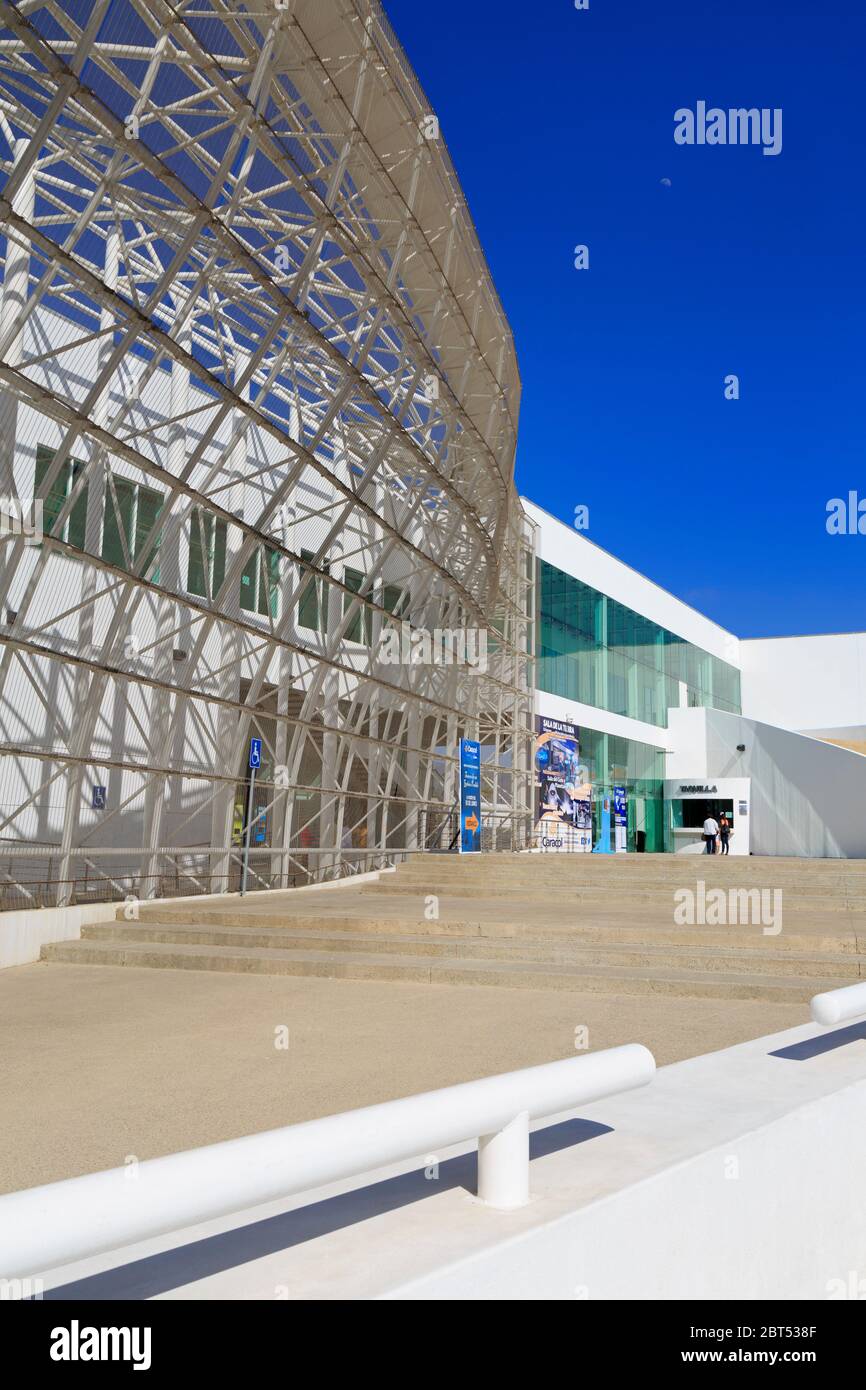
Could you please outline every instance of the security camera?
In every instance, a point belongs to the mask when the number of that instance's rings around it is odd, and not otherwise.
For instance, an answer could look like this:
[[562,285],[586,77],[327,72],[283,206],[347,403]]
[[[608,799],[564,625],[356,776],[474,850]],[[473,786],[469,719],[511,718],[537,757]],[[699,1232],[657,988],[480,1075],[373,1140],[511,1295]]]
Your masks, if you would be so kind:
[[738,744],[737,747],[737,752],[741,753],[745,752],[746,748],[745,744]]

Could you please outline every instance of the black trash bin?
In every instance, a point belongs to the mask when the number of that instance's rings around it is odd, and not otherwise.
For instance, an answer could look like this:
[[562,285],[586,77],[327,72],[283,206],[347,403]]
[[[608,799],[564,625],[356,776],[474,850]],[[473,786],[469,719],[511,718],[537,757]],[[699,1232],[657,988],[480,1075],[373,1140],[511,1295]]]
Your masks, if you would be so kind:
[[645,852],[646,834],[646,830],[636,830],[635,835],[635,846],[636,852],[642,853]]

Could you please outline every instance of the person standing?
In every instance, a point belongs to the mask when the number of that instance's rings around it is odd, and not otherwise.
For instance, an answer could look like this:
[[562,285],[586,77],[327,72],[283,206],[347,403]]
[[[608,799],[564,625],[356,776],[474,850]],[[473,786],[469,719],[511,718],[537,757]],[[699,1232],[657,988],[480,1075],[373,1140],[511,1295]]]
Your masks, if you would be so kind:
[[719,825],[711,814],[705,820],[703,826],[703,837],[705,841],[707,854],[715,854],[716,850],[716,840],[719,833]]
[[729,854],[729,841],[732,830],[731,823],[726,814],[722,812],[719,822],[720,850],[721,854],[725,855]]

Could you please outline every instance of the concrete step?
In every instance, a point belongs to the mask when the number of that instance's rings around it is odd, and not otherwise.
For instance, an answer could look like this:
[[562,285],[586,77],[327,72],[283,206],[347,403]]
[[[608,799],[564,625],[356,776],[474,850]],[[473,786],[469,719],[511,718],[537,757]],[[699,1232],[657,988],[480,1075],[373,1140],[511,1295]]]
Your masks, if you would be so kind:
[[86,940],[51,944],[42,948],[44,960],[73,964],[202,970],[350,979],[372,979],[434,984],[488,986],[628,994],[660,993],[670,995],[723,999],[742,998],[804,1003],[815,993],[851,982],[850,978],[813,975],[806,977],[781,977],[770,974],[746,975],[722,971],[699,974],[687,971],[564,963],[549,968],[527,961],[493,961],[456,957],[430,958],[407,953],[379,955],[372,952],[260,949],[223,946]]
[[[339,930],[359,929],[377,931],[403,930],[406,922],[414,923],[423,919],[423,912],[407,915],[404,905],[399,898],[389,899],[383,906],[377,902],[357,904],[355,912],[347,911],[347,902],[345,898],[340,902],[312,909],[308,902],[296,902],[289,908],[278,911],[263,910],[256,906],[229,905],[197,908],[193,906],[178,908],[157,903],[139,905],[137,921],[170,925],[273,926],[289,925],[307,928],[323,922]],[[461,917],[456,919],[429,923],[431,929],[446,934],[454,931],[475,930],[473,926],[466,927]],[[118,910],[115,919],[119,925],[131,923],[123,910]]]
[[[418,898],[432,895],[440,897],[449,892],[459,893],[461,898],[482,900],[522,898],[537,902],[540,891],[551,902],[571,901],[585,904],[609,902],[613,894],[618,904],[631,905],[649,901],[674,903],[673,895],[680,888],[693,888],[699,876],[690,878],[683,875],[676,884],[599,885],[581,882],[553,883],[537,880],[506,881],[501,879],[478,884],[468,879],[440,880],[433,878],[413,880],[394,879],[360,887],[357,892],[365,898],[373,896]],[[781,888],[783,899],[796,897],[801,906],[824,912],[850,912],[866,914],[866,895],[852,896],[840,890],[836,893],[821,892],[801,887],[784,887],[771,881],[757,884],[711,884],[705,879],[708,888],[771,890]]]
[[[170,902],[140,904],[138,922],[166,927],[199,926],[313,930],[323,929],[377,934],[476,935],[483,937],[512,937],[525,934],[533,940],[554,941],[579,935],[593,941],[654,941],[660,944],[735,945],[756,949],[776,944],[779,950],[866,952],[866,917],[844,917],[837,913],[818,913],[792,905],[785,909],[782,932],[772,936],[749,924],[725,926],[680,926],[674,921],[672,904],[642,903],[639,912],[620,913],[608,898],[599,905],[566,905],[552,913],[544,902],[497,898],[486,904],[478,899],[441,897],[438,918],[429,920],[419,902],[393,897],[363,899],[363,911],[349,912],[352,901],[332,902],[312,910],[309,903],[293,903],[292,911],[265,912],[249,899],[229,901],[223,906],[172,906]],[[117,926],[131,926],[122,909],[117,912]]]
[[539,891],[564,893],[581,891],[598,895],[615,893],[623,895],[645,893],[661,896],[670,895],[680,888],[703,882],[707,889],[720,888],[725,891],[775,889],[791,895],[802,895],[811,899],[852,899],[866,903],[866,885],[827,881],[805,882],[781,881],[769,875],[750,879],[712,877],[692,870],[684,872],[669,880],[640,880],[630,877],[616,883],[576,875],[568,878],[491,876],[483,878],[473,876],[395,875],[381,881],[360,886],[356,891],[365,895],[398,892],[424,893],[438,888],[468,895],[479,893],[515,893],[533,895]]
[[508,883],[583,884],[598,887],[634,888],[644,884],[652,886],[677,886],[684,878],[699,879],[723,886],[758,886],[770,884],[782,887],[801,887],[823,893],[843,891],[860,896],[866,895],[866,876],[843,873],[825,874],[789,873],[761,860],[723,861],[706,860],[700,857],[671,858],[665,871],[656,873],[596,870],[584,856],[575,856],[577,862],[564,869],[550,869],[543,863],[526,868],[497,870],[493,865],[471,870],[443,869],[429,860],[417,866],[401,866],[392,874],[384,875],[376,882],[367,881],[358,885],[359,891],[399,882],[419,884],[429,881],[475,884]]
[[[471,892],[458,885],[453,891],[440,885],[425,891],[340,893],[319,904],[300,897],[278,908],[267,902],[228,897],[214,902],[173,906],[170,900],[138,903],[134,920],[156,917],[161,920],[220,922],[229,911],[240,920],[278,920],[355,918],[359,916],[387,919],[403,916],[423,918],[428,908],[427,898],[436,898],[440,918],[461,916],[479,919],[496,916],[504,920],[537,916],[546,909],[551,917],[583,918],[591,914],[626,916],[637,909],[650,920],[671,923],[677,903],[673,891],[657,894],[638,892],[627,894],[611,891],[579,894],[536,886],[534,892]],[[866,910],[844,913],[799,894],[788,892],[781,897],[784,918],[807,917],[830,923],[835,933],[840,915],[853,919],[844,929],[856,930],[860,921],[866,927]],[[130,909],[119,907],[114,915],[118,922],[133,920]]]
[[647,888],[659,891],[672,891],[683,883],[702,881],[708,885],[726,888],[737,887],[774,887],[824,896],[843,894],[847,896],[866,897],[866,883],[858,879],[791,879],[772,873],[740,875],[707,873],[693,867],[686,867],[674,876],[642,877],[629,874],[615,879],[576,872],[567,875],[523,874],[438,874],[433,871],[383,876],[377,883],[368,882],[358,886],[357,891],[366,893],[407,886],[419,892],[428,882],[478,888],[504,887],[525,887],[537,889],[539,885],[560,889],[582,887],[598,891],[632,892]]
[[[433,856],[412,860],[374,882],[325,891],[263,893],[205,901],[138,903],[136,921],[127,921],[128,905],[118,908],[116,921],[83,926],[81,942],[56,943],[43,949],[45,961],[274,974],[622,993],[664,993],[705,997],[805,1001],[814,993],[866,978],[866,875],[847,874],[835,860],[811,874],[812,861],[687,861],[637,856],[609,860],[501,855],[472,861]],[[703,880],[708,888],[783,888],[783,932],[766,936],[759,926],[681,926],[674,921],[675,891]],[[432,922],[424,915],[430,895],[438,900],[438,915]]]
[[727,854],[661,854],[648,856],[613,854],[609,855],[570,853],[563,852],[512,856],[493,854],[474,856],[415,854],[400,862],[396,867],[399,872],[410,871],[421,866],[432,865],[444,871],[479,872],[492,868],[502,872],[535,871],[540,864],[554,871],[566,872],[577,865],[608,876],[614,873],[659,874],[674,872],[677,866],[685,862],[699,862],[711,867],[734,870],[761,868],[792,875],[831,876],[845,875],[866,878],[866,859],[836,858],[827,860]]
[[866,859],[834,858],[825,860],[789,857],[690,854],[630,855],[608,855],[554,853],[518,855],[488,854],[477,856],[414,854],[397,866],[397,872],[402,874],[434,868],[438,872],[483,873],[537,872],[541,865],[549,873],[569,873],[577,869],[609,877],[614,875],[661,876],[676,874],[683,864],[699,864],[711,871],[738,873],[758,872],[795,877],[846,877],[866,882]]
[[576,854],[570,855],[540,856],[518,862],[489,857],[477,862],[443,861],[434,856],[415,859],[399,864],[394,873],[381,877],[441,876],[450,875],[468,877],[555,877],[590,876],[598,882],[663,881],[677,878],[685,868],[727,877],[746,878],[750,877],[798,882],[832,883],[847,882],[866,888],[866,871],[861,867],[866,861],[842,860],[827,861],[832,867],[817,870],[812,866],[818,861],[798,860],[773,860],[762,857],[687,855],[660,856],[656,861],[618,856],[602,857]]
[[520,960],[535,965],[588,964],[595,966],[621,966],[706,972],[754,973],[757,964],[761,972],[781,976],[811,976],[844,977],[853,982],[866,976],[866,955],[763,950],[757,963],[754,950],[749,947],[696,945],[686,942],[674,945],[608,941],[600,944],[572,934],[557,941],[541,941],[522,935],[518,938],[438,937],[429,934],[365,935],[361,945],[355,932],[317,929],[193,926],[178,926],[137,923],[123,927],[110,923],[83,927],[82,940],[124,945],[131,942],[164,945],[214,946],[255,950],[353,952],[361,948],[365,954],[388,955],[397,951],[414,956],[468,958],[487,960]]

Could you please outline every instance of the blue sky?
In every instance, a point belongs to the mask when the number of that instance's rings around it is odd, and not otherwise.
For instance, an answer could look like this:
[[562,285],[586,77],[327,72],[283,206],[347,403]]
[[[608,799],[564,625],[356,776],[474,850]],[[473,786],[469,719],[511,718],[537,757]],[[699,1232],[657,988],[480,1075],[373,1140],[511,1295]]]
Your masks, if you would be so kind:
[[[863,83],[866,13],[862,0],[590,0],[589,11],[575,11],[573,0],[385,0],[386,10],[438,115],[516,339],[524,390],[516,477],[520,489],[570,525],[578,503],[590,507],[589,537],[741,636],[866,629],[866,535],[830,536],[825,528],[828,500],[855,491],[865,500],[866,298]],[[775,158],[752,146],[682,146],[674,143],[674,111],[703,100],[716,107],[783,108],[783,145]],[[725,400],[723,379],[732,372],[740,379],[740,400]],[[590,270],[573,269],[576,244],[589,245]]]

